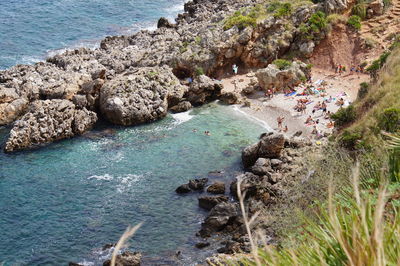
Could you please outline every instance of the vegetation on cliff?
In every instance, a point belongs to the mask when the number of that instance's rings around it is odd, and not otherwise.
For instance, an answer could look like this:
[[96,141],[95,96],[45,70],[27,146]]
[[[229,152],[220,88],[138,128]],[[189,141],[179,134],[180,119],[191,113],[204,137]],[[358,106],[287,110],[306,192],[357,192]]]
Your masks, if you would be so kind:
[[398,265],[400,253],[400,136],[400,63],[400,49],[396,49],[381,56],[374,64],[379,64],[375,81],[371,84],[366,83],[360,84],[360,91],[358,99],[354,104],[342,109],[333,116],[338,127],[338,132],[331,145],[323,150],[321,157],[314,160],[312,155],[309,159],[315,170],[311,183],[298,185],[297,189],[305,198],[297,202],[292,202],[293,208],[297,209],[300,218],[292,217],[294,212],[289,210],[284,218],[291,224],[284,227],[279,233],[282,237],[279,246],[272,246],[261,237],[254,236],[259,243],[263,243],[252,256],[243,258],[232,264],[251,265]]

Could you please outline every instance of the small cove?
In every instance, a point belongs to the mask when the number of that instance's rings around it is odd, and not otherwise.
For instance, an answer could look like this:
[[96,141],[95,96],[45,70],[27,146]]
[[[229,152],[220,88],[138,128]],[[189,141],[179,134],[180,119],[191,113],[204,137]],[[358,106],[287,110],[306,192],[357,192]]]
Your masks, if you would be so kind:
[[[198,252],[193,246],[199,240],[195,236],[206,213],[197,206],[198,193],[182,196],[175,194],[175,188],[190,179],[209,176],[211,180],[229,181],[241,170],[240,150],[254,141],[266,129],[230,107],[212,103],[181,114],[169,115],[161,121],[136,127],[120,127],[99,125],[89,135],[54,143],[36,150],[8,154],[0,153],[0,232],[3,238],[0,244],[0,260],[9,265],[15,263],[25,265],[66,265],[69,261],[84,262],[88,265],[101,265],[107,253],[100,251],[104,244],[116,242],[126,227],[144,221],[143,225],[131,242],[131,249],[142,251],[147,257],[161,257],[171,255],[177,250],[182,250],[182,263],[187,264],[204,258],[208,252]],[[8,130],[2,128],[0,132],[0,141],[4,142]],[[213,175],[208,172],[223,170],[223,175]],[[210,130],[211,136],[205,136],[204,130]]]

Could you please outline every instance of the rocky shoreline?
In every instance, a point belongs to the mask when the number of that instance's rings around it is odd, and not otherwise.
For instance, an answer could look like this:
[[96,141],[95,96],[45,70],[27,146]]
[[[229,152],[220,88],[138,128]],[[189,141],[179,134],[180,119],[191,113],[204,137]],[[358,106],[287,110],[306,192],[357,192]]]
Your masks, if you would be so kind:
[[[303,47],[314,47],[315,43],[302,37],[299,26],[306,21],[316,9],[327,9],[327,3],[316,5],[308,3],[296,6],[290,15],[279,17],[272,14],[261,21],[254,27],[239,28],[235,26],[228,29],[224,26],[225,20],[237,10],[244,8],[251,11],[261,0],[231,1],[223,0],[209,1],[190,1],[185,4],[185,12],[177,17],[174,25],[163,18],[158,23],[159,28],[154,31],[143,30],[131,36],[118,36],[105,38],[98,49],[92,50],[83,48],[57,55],[34,65],[19,65],[0,72],[0,125],[13,125],[10,138],[5,145],[6,152],[30,148],[64,138],[69,138],[89,130],[98,119],[105,119],[115,124],[126,125],[133,125],[150,122],[164,117],[168,110],[179,112],[221,97],[222,86],[216,79],[230,71],[231,64],[238,64],[241,70],[266,67],[276,58],[289,51],[305,55],[311,53],[312,49]],[[71,117],[59,128],[57,120],[61,112],[70,112],[70,108],[79,112],[79,121],[85,120],[85,124],[78,130],[74,128],[74,121]],[[55,106],[67,104],[72,106],[63,110],[56,110],[47,106]]]
[[[269,63],[287,53],[294,53],[300,58],[307,58],[321,39],[325,37],[325,31],[315,32],[306,38],[300,29],[300,25],[307,25],[310,16],[318,10],[323,10],[329,13],[346,10],[349,2],[345,0],[331,0],[316,4],[309,2],[293,5],[291,13],[284,16],[277,16],[271,13],[251,27],[226,27],[226,19],[232,16],[239,10],[249,14],[257,9],[258,4],[271,5],[261,0],[212,0],[202,1],[194,0],[185,4],[184,13],[178,15],[174,24],[161,17],[155,31],[144,30],[130,36],[117,36],[104,38],[97,50],[83,48],[57,55],[34,65],[19,65],[0,72],[0,126],[11,125],[12,129],[4,147],[7,153],[36,147],[55,141],[80,135],[90,130],[100,118],[117,125],[130,126],[151,122],[165,117],[168,111],[182,112],[219,98],[229,104],[237,103],[240,97],[229,92],[224,92],[222,83],[218,80],[231,71],[232,64],[237,64],[242,72],[261,68],[257,73],[258,86],[295,86],[309,75],[306,64],[296,62],[289,71],[280,69]],[[308,141],[297,136],[289,138],[279,134],[263,134],[259,142],[243,150],[242,159],[246,172],[236,178],[241,180],[243,187],[247,192],[246,205],[250,215],[271,205],[284,194],[281,184],[287,178],[304,173],[301,155],[315,148]],[[214,183],[206,191],[213,195],[204,195],[199,198],[199,205],[210,211],[198,234],[203,239],[222,232],[228,236],[218,251],[224,253],[249,252],[249,244],[235,192],[236,180],[229,185],[231,195],[227,196],[226,184]],[[178,188],[179,192],[189,192],[193,190],[203,190],[208,180],[194,180]],[[269,230],[259,220],[254,229]],[[206,241],[198,243],[197,248],[204,248],[209,245]]]

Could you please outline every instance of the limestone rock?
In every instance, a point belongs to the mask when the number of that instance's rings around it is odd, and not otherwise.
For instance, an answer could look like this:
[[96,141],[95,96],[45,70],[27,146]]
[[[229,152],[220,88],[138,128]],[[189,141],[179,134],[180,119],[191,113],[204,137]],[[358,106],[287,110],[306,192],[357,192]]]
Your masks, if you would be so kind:
[[258,70],[256,73],[257,78],[259,83],[262,88],[276,87],[277,89],[281,89],[287,87],[293,87],[301,83],[308,74],[307,65],[303,63],[294,61],[289,68],[281,70],[275,65],[273,64],[268,65],[266,68]]
[[185,87],[180,85],[179,81],[172,73],[171,69],[167,67],[152,67],[150,68],[135,68],[105,83],[102,88],[100,94],[100,107],[101,111],[108,120],[113,123],[123,125],[134,125],[154,121],[166,116],[168,107],[168,97],[182,98],[185,92]]
[[171,111],[174,113],[178,113],[187,111],[191,109],[192,107],[191,103],[188,101],[183,101],[174,106],[170,108],[170,112]]
[[41,100],[33,102],[28,111],[21,119],[16,121],[10,133],[10,136],[6,143],[5,151],[8,152],[30,148],[38,145],[72,137],[75,135],[79,135],[90,129],[94,125],[97,120],[97,115],[93,112],[84,109],[78,110],[71,101],[55,99],[57,100]]
[[190,186],[189,188],[189,184],[184,184],[180,186],[175,190],[177,192],[175,193],[182,194],[187,193],[191,191]]
[[202,228],[199,234],[203,237],[208,236],[213,232],[216,232],[221,230],[228,224],[229,220],[237,216],[238,214],[238,208],[237,203],[231,203],[223,202],[213,207],[208,216],[202,224]]
[[195,105],[199,105],[217,99],[220,95],[223,88],[222,83],[218,81],[212,79],[204,75],[199,75],[190,85],[188,93],[187,91],[186,99],[191,102],[191,104]]
[[245,167],[249,167],[254,165],[258,158],[269,158],[271,159],[280,157],[283,147],[284,149],[285,139],[282,134],[264,134],[260,137],[260,141],[256,143],[245,148],[242,153],[242,162]]
[[207,210],[210,210],[215,206],[220,203],[224,202],[228,202],[228,198],[229,197],[220,195],[218,196],[203,196],[198,198],[199,206]]
[[240,102],[240,95],[238,93],[234,92],[223,92],[220,97],[220,99],[223,103],[231,105],[232,104],[236,104]]
[[189,181],[189,185],[190,189],[195,190],[203,190],[208,181],[208,178],[202,178],[200,179],[194,179]]
[[216,182],[214,183],[207,188],[207,192],[214,194],[224,194],[225,192],[225,183],[221,182]]

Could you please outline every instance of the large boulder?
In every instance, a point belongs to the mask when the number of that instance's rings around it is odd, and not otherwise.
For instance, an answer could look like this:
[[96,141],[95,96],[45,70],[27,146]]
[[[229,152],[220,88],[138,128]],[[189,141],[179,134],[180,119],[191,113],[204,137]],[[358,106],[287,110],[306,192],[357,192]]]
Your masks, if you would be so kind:
[[290,66],[285,69],[280,69],[274,64],[270,64],[265,68],[261,69],[256,72],[256,76],[258,80],[260,86],[263,88],[276,87],[274,88],[281,89],[287,87],[292,87],[296,86],[302,82],[307,76],[309,72],[307,65],[303,63],[298,61],[293,61]]
[[200,105],[205,103],[216,99],[220,97],[223,86],[221,82],[212,79],[204,75],[199,75],[201,76],[196,77],[190,85],[189,90],[186,96],[187,100],[191,102],[192,105]]
[[[115,266],[140,266],[141,264],[141,260],[142,254],[138,252],[134,252],[126,251],[121,254],[122,255],[117,255],[116,258]],[[103,266],[110,266],[111,264],[111,260],[108,260],[103,263]]]
[[200,236],[205,237],[210,236],[211,233],[219,231],[223,229],[228,224],[230,220],[234,219],[239,213],[238,211],[238,207],[237,203],[222,202],[217,205],[213,207],[208,216],[202,224],[202,228],[200,231]]
[[105,83],[102,88],[100,94],[100,107],[101,111],[108,120],[113,123],[128,126],[154,121],[166,116],[169,101],[178,101],[182,98],[186,91],[186,87],[181,85],[178,80],[173,74],[169,67],[145,67],[131,69],[123,74]]
[[280,157],[285,144],[285,137],[281,134],[273,134],[264,134],[260,137],[260,141],[256,143],[245,148],[242,153],[242,163],[246,168],[254,165],[258,158],[269,158],[271,159]]
[[228,202],[229,197],[221,195],[219,196],[203,196],[198,198],[199,206],[207,210],[210,210],[215,206],[220,203],[224,202]]
[[207,190],[207,192],[214,194],[224,194],[225,192],[225,184],[224,182],[220,182],[218,181],[208,187]]
[[38,145],[72,137],[75,135],[79,135],[90,129],[94,125],[97,120],[97,116],[94,112],[83,109],[76,109],[76,106],[70,100],[64,100],[56,99],[54,100],[41,100],[33,102],[24,116],[15,122],[5,146],[5,151],[8,152],[30,148]]
[[240,175],[236,177],[236,180],[231,183],[230,187],[231,193],[234,197],[238,198],[238,185],[239,179],[241,182],[240,191],[243,197],[244,193],[247,198],[251,197],[262,198],[266,196],[264,194],[269,192],[268,189],[270,186],[269,181],[268,183],[269,177],[267,176],[259,176],[249,172],[245,173]]

